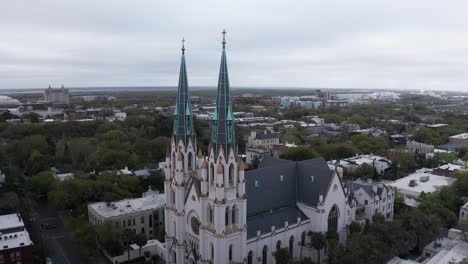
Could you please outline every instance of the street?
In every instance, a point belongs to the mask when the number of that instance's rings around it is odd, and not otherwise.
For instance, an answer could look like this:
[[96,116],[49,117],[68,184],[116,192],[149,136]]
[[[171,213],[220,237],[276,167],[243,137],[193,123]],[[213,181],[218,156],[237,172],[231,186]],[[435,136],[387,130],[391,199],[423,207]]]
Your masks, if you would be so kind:
[[80,252],[78,247],[73,244],[71,238],[71,232],[67,231],[64,226],[64,221],[68,216],[66,211],[58,211],[50,207],[43,206],[40,210],[32,215],[32,237],[36,245],[40,244],[44,245],[42,252],[45,257],[49,257],[53,263],[66,264],[77,264],[88,263],[85,258]]

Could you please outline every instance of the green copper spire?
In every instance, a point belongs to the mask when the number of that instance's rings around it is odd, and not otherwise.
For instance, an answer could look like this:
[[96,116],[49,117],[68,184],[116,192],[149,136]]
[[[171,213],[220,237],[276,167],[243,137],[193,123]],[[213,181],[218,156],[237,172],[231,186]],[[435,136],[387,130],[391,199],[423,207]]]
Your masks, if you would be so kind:
[[192,109],[190,101],[190,97],[188,89],[188,83],[186,67],[185,58],[185,48],[184,44],[185,40],[183,38],[182,43],[182,53],[180,71],[178,87],[178,91],[175,110],[174,113],[174,118],[173,133],[177,144],[182,139],[186,147],[189,138],[195,136],[195,132],[193,122],[193,118]]
[[223,29],[222,53],[217,92],[216,107],[213,119],[212,136],[212,143],[216,156],[218,153],[221,145],[227,157],[228,152],[231,147],[236,148],[235,139],[235,131],[231,97],[229,89],[229,80],[225,48],[226,44],[226,38],[225,40],[226,31]]

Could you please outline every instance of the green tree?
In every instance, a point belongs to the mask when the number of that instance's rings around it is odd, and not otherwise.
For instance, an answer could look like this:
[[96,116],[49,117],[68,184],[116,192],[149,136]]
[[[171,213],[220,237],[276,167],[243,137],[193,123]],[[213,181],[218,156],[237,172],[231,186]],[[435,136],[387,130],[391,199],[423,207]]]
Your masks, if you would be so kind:
[[309,235],[311,239],[311,244],[313,248],[317,250],[317,263],[321,263],[320,257],[320,253],[322,249],[326,246],[326,238],[324,234],[320,232],[309,232]]
[[374,223],[383,224],[385,223],[385,216],[383,214],[379,213],[372,215],[372,220]]
[[257,169],[261,162],[258,156],[256,155],[255,155],[252,160],[252,166],[251,164],[252,169]]
[[337,260],[341,254],[342,254],[343,250],[340,246],[339,241],[339,236],[337,232],[332,230],[328,230],[325,236],[326,238],[326,249],[328,254],[328,258],[329,264],[333,264],[337,262]]
[[360,135],[355,135],[351,137],[352,144],[353,143],[357,148],[360,152],[368,154],[386,155],[389,148],[389,143],[387,138],[381,137],[373,137],[363,134],[358,134]]
[[290,148],[288,149],[280,155],[281,158],[295,161],[299,161],[311,159],[316,158],[319,156],[315,151],[309,148],[303,147],[296,147],[294,148]]
[[29,190],[39,194],[45,194],[49,191],[56,180],[52,172],[50,171],[44,171],[35,175],[28,180],[27,185]]
[[468,242],[468,218],[466,218],[462,220],[459,224],[459,228],[462,232],[462,239],[466,242]]
[[307,257],[302,258],[299,262],[299,264],[314,264],[314,263],[311,258]]
[[105,223],[98,224],[94,226],[95,234],[96,234],[101,245],[101,246],[105,248],[107,252],[113,256],[119,255],[121,254],[123,250],[118,238],[119,238],[120,232],[116,230],[112,222],[103,222]]
[[38,123],[39,121],[40,115],[34,112],[32,112],[22,115],[22,118],[25,119],[29,120],[32,123]]
[[360,178],[364,180],[370,179],[374,179],[377,177],[377,173],[374,167],[366,163],[364,163],[353,171],[353,178],[358,179],[356,178]]
[[348,231],[349,231],[351,235],[355,233],[360,233],[362,230],[362,228],[360,224],[356,222],[352,222],[348,227]]
[[142,251],[141,253],[142,247],[146,245],[148,240],[145,235],[144,233],[138,233],[135,238],[135,242],[139,247],[139,254],[140,258],[142,255]]
[[135,236],[136,236],[135,232],[132,229],[126,228],[122,231],[122,239],[126,245],[128,260],[129,262],[130,260],[130,252],[131,248],[130,246],[135,240]]
[[442,229],[442,224],[440,220],[436,217],[431,215],[426,215],[420,210],[415,209],[407,211],[403,216],[402,214],[401,224],[405,230],[411,234],[415,239],[413,244],[413,248],[421,252],[423,246],[428,244],[428,243],[441,235]]
[[444,153],[443,152],[441,153],[437,153],[435,154],[435,158],[438,162],[440,164],[444,164],[451,163],[455,160],[457,159],[457,154],[452,152],[448,152]]
[[281,264],[286,264],[290,263],[290,258],[288,250],[285,248],[279,248],[274,254],[274,258],[275,256],[276,263]]
[[0,213],[3,214],[12,213],[18,210],[20,206],[20,200],[18,196],[15,192],[6,192],[0,195]]

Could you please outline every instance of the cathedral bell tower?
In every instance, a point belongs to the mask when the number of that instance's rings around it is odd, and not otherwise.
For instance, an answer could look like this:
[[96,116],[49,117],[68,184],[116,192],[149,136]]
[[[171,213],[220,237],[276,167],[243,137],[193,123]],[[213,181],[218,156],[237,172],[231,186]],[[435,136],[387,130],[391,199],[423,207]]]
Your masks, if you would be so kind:
[[223,32],[221,63],[220,67],[215,110],[212,126],[211,144],[208,149],[208,160],[203,162],[201,173],[201,190],[203,195],[202,204],[203,217],[202,222],[204,240],[202,254],[203,260],[214,263],[242,262],[246,251],[246,202],[244,172],[244,164],[238,157],[235,135],[234,121],[231,96],[229,89],[229,80],[226,55],[226,31]]
[[197,171],[202,164],[201,160],[196,151],[197,147],[197,142],[194,127],[192,109],[188,87],[187,73],[185,59],[185,51],[184,40],[182,40],[182,53],[176,104],[173,116],[174,120],[173,129],[170,145],[167,150],[165,167],[164,168],[165,178],[164,189],[166,198],[165,219],[166,243],[166,249],[167,263],[185,263],[184,258],[184,245],[186,220],[185,217],[185,196],[188,191],[187,187],[192,178],[197,177]]

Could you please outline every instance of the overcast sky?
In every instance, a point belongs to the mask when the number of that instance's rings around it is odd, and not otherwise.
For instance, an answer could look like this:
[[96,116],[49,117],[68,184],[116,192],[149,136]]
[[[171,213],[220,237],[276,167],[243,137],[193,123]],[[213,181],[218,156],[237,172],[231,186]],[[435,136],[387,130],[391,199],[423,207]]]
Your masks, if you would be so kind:
[[185,37],[189,85],[194,86],[216,86],[221,52],[221,30],[227,28],[227,52],[231,86],[353,88],[406,88],[468,91],[468,1],[464,0],[391,0],[303,0],[276,1],[248,0],[185,0],[2,0],[0,6],[0,88],[38,88],[63,85],[70,87],[99,86],[172,86],[177,84],[180,56],[181,37]]

